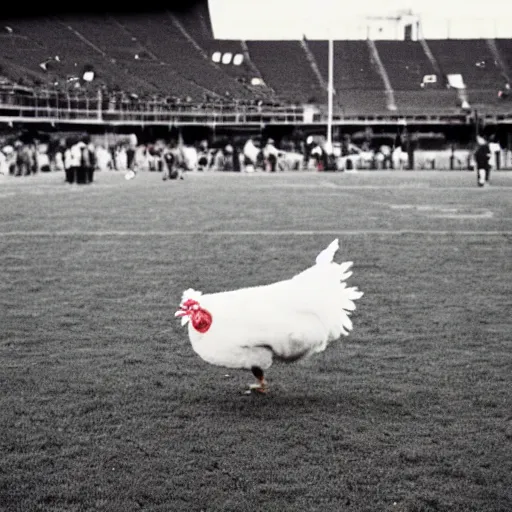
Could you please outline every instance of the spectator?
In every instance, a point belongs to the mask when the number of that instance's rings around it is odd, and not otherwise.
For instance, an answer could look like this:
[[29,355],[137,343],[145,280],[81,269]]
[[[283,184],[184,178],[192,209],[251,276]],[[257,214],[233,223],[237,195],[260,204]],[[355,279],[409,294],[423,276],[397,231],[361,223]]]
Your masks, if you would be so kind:
[[485,138],[481,136],[477,136],[477,148],[475,152],[475,159],[477,174],[477,182],[478,186],[483,187],[489,183],[490,177],[491,166],[490,165],[490,158],[491,154],[489,146]]

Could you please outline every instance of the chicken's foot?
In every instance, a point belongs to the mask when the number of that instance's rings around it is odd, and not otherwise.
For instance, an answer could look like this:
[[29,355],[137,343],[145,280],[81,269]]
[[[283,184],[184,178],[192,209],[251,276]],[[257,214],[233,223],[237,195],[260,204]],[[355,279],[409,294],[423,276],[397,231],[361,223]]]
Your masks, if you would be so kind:
[[261,368],[254,366],[251,369],[253,374],[258,380],[258,382],[250,385],[249,390],[245,393],[249,394],[254,391],[260,393],[267,393],[268,389],[268,385],[264,377],[264,374]]

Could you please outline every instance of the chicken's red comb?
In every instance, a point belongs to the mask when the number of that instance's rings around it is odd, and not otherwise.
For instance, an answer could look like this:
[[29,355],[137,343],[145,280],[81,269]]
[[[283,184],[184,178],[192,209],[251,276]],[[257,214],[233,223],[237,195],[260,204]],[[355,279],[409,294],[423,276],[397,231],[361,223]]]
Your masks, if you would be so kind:
[[183,303],[181,304],[180,308],[175,314],[176,317],[181,317],[185,316],[190,315],[193,310],[198,310],[200,306],[198,302],[192,299],[188,299]]

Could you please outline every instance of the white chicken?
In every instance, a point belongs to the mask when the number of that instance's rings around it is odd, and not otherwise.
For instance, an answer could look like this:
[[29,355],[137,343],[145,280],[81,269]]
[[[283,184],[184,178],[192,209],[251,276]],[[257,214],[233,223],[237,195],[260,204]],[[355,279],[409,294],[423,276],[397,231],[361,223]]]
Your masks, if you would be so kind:
[[188,323],[188,333],[193,350],[208,363],[229,368],[250,369],[259,382],[250,386],[250,390],[262,393],[269,391],[263,372],[272,366],[273,360],[291,363],[325,350],[328,344],[343,335],[348,335],[353,327],[349,314],[356,309],[354,302],[364,294],[355,287],[347,288],[345,281],[353,274],[349,269],[353,262],[334,263],[333,258],[340,246],[337,238],[317,256],[315,265],[288,280],[276,282],[272,284],[216,293],[206,294],[189,288],[183,294],[180,308],[174,315],[181,318],[182,327]]

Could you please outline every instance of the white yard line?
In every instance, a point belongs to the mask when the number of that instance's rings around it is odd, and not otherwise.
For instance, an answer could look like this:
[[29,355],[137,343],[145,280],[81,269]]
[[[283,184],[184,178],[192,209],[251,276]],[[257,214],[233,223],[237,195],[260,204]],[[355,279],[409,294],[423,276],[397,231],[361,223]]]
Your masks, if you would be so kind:
[[77,230],[55,231],[46,230],[34,231],[27,231],[17,230],[0,232],[0,237],[70,237],[79,236],[102,237],[124,237],[128,236],[141,237],[201,236],[307,236],[324,235],[347,236],[370,235],[385,235],[389,236],[406,235],[436,235],[443,236],[447,235],[466,236],[493,236],[512,235],[512,230],[412,230],[407,229],[399,230],[336,230],[240,230],[218,231],[159,231],[149,230],[141,231],[125,230],[108,230],[86,231]]

